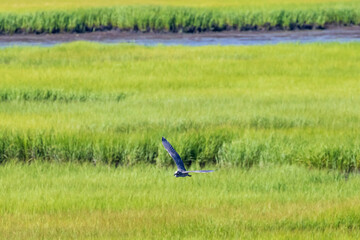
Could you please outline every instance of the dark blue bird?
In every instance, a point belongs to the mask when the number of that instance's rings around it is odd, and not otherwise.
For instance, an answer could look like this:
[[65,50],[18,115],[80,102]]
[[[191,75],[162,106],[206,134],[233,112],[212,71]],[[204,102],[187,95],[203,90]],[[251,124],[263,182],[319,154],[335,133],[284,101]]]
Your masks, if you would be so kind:
[[187,173],[193,172],[198,173],[202,173],[213,172],[213,170],[202,170],[190,171],[186,171],[184,164],[182,160],[179,155],[168,141],[163,137],[162,138],[162,143],[164,147],[169,154],[174,160],[176,165],[177,165],[177,170],[174,174],[175,177],[187,177],[187,176],[191,177],[192,176]]

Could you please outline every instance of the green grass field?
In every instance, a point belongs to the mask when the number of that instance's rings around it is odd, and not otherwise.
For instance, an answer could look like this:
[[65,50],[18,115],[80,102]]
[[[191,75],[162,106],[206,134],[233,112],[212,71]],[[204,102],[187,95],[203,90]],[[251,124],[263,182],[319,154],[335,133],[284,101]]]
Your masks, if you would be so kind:
[[269,162],[279,164],[298,164],[311,167],[337,169],[347,171],[359,169],[360,159],[359,116],[360,65],[359,57],[360,43],[304,44],[284,44],[269,46],[225,47],[216,46],[202,47],[150,47],[127,45],[104,45],[78,42],[49,48],[21,47],[0,49],[0,58],[0,161],[5,162],[14,159],[27,162],[36,159],[43,159],[57,162],[70,161],[101,162],[128,165],[139,163],[149,163],[168,166],[174,164],[162,148],[161,137],[165,136],[183,156],[186,165],[202,166],[206,164],[213,164],[249,167]]
[[[0,48],[0,239],[302,239],[360,239],[359,171],[360,167],[360,66],[360,43],[286,44],[266,46],[208,47],[112,45],[78,42],[50,47],[22,47]],[[360,1],[316,0],[226,1],[149,1],[143,0],[118,2],[113,0],[93,1],[5,1],[0,2],[0,34],[76,32],[115,29],[143,31],[188,32],[223,30],[322,28],[330,24],[343,26],[360,24]],[[161,136],[166,137],[180,154],[189,170],[207,167],[216,171],[209,174],[193,174],[192,178],[173,178],[174,164],[161,144]]]
[[360,239],[360,211],[359,192],[360,176],[351,174],[346,181],[342,174],[308,169],[294,166],[266,166],[243,170],[236,168],[223,168],[211,174],[194,174],[193,178],[176,179],[172,176],[174,169],[139,166],[132,168],[110,168],[104,165],[52,164],[38,162],[30,165],[9,163],[0,165],[0,238],[5,239],[157,239],[178,239],[182,238],[203,239],[333,239]]
[[303,1],[286,0],[256,1],[252,2],[242,0],[238,1],[231,0],[221,1],[149,1],[145,0],[120,2],[112,0],[104,1],[52,1],[37,0],[33,1],[0,1],[0,34],[29,33],[88,32],[103,30],[119,29],[123,31],[158,32],[191,32],[238,30],[286,30],[324,28],[331,26],[360,25],[360,2],[351,0],[344,1],[332,0]]
[[152,0],[124,0],[120,1],[114,0],[96,0],[92,1],[78,0],[66,0],[62,1],[50,0],[32,0],[34,1],[20,0],[13,1],[7,0],[2,0],[0,3],[0,12],[23,12],[49,10],[57,10],[61,9],[68,10],[79,8],[106,7],[121,6],[175,6],[198,7],[220,7],[256,9],[262,8],[269,9],[269,7],[273,9],[280,8],[288,8],[299,7],[304,8],[324,6],[336,6],[359,7],[359,2],[355,0],[275,0],[258,0],[254,1],[236,0],[225,0],[221,1],[217,0],[204,0],[192,1],[188,0],[180,1]]

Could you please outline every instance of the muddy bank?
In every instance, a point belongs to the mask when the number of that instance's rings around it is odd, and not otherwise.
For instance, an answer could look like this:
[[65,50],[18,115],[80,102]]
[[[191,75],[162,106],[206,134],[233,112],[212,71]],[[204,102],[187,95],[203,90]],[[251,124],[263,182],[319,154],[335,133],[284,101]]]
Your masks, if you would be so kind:
[[310,42],[323,42],[336,41],[341,42],[356,41],[360,41],[360,26],[353,26],[351,27],[332,27],[328,29],[283,31],[229,31],[217,32],[187,33],[155,33],[149,32],[145,33],[139,32],[132,32],[115,30],[105,31],[99,31],[88,33],[68,33],[46,34],[24,34],[0,35],[0,47],[4,47],[18,45],[32,45],[49,46],[62,43],[77,41],[89,41],[105,43],[133,43],[143,45],[155,45],[159,44],[170,45],[189,45],[193,46],[212,45],[250,45],[273,44],[284,42],[299,42],[303,43]]

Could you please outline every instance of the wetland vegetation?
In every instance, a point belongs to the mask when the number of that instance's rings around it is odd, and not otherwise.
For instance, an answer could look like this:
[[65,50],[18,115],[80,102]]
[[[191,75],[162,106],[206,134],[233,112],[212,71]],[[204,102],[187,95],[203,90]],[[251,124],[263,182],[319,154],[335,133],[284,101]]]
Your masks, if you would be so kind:
[[163,46],[149,47],[130,45],[107,45],[80,42],[60,45],[51,48],[31,47],[18,47],[2,49],[0,53],[0,73],[2,77],[0,84],[0,162],[6,162],[12,159],[28,162],[38,159],[61,162],[68,161],[93,162],[127,165],[146,163],[168,166],[173,164],[161,145],[161,136],[167,137],[182,156],[187,166],[213,164],[249,167],[267,162],[305,165],[311,167],[336,169],[344,171],[359,169],[360,157],[359,120],[359,55],[360,45],[356,43],[306,44],[283,44],[272,46],[226,47],[167,47]]
[[241,238],[266,239],[359,239],[360,208],[359,193],[360,176],[351,173],[346,180],[343,175],[336,171],[328,172],[287,165],[254,167],[248,170],[237,168],[223,168],[211,174],[201,174],[185,179],[177,179],[172,176],[174,169],[158,168],[151,166],[137,166],[130,168],[113,168],[99,164],[100,165],[66,163],[62,164],[38,162],[29,165],[10,163],[0,165],[0,237],[4,239],[73,239],[159,239],[189,238],[198,239]]
[[[196,47],[174,46],[140,46],[129,44],[106,45],[86,42],[76,42],[52,47],[8,47],[0,50],[0,238],[5,239],[175,239],[179,238],[214,239],[360,239],[359,171],[360,167],[360,55],[360,43],[341,43],[283,44],[263,46],[216,46]],[[0,4],[0,34],[80,32],[114,29],[147,32],[200,32],[204,31],[277,29],[286,30],[356,25],[360,23],[359,1],[345,0],[263,0],[259,1],[229,0],[170,1],[160,0],[100,0],[90,1],[20,0],[16,1],[2,0]],[[166,137],[180,154],[189,170],[206,166],[217,170],[211,174],[201,174],[185,179],[173,178],[174,163],[161,144],[161,136]]]
[[262,1],[251,2],[247,1],[235,1],[227,0],[220,3],[216,1],[210,2],[201,1],[176,3],[161,1],[156,2],[143,0],[138,2],[124,2],[120,4],[115,1],[96,1],[92,2],[72,1],[58,2],[39,0],[35,1],[13,2],[7,1],[0,3],[0,34],[29,33],[87,32],[117,29],[123,31],[158,32],[194,32],[236,30],[287,30],[304,29],[325,28],[329,26],[339,26],[360,25],[360,5],[358,1],[314,1],[310,3],[306,1],[277,0],[268,2]]

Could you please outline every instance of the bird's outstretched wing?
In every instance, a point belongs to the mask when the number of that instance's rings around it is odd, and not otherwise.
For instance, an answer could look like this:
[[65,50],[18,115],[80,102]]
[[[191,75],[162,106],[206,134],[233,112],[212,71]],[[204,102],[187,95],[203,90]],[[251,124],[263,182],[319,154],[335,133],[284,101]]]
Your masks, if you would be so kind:
[[194,171],[184,171],[181,173],[188,173],[192,172],[199,173],[203,173],[214,172],[214,170],[196,170]]
[[175,162],[175,163],[177,166],[178,170],[185,171],[186,171],[184,164],[182,160],[179,155],[167,140],[163,137],[162,138],[162,143],[167,152],[168,152]]

